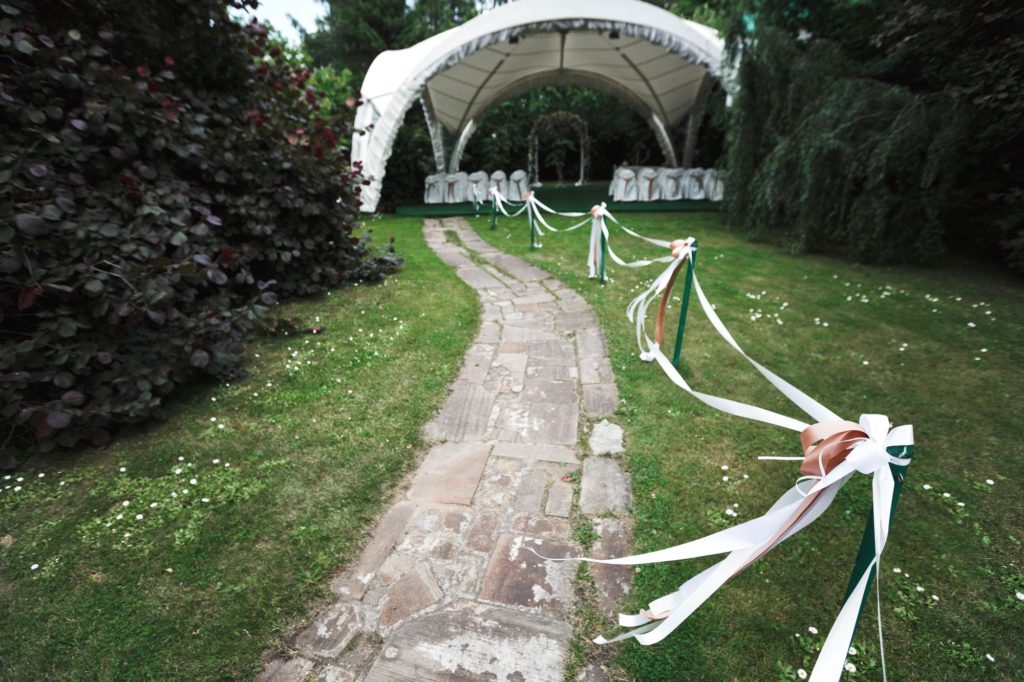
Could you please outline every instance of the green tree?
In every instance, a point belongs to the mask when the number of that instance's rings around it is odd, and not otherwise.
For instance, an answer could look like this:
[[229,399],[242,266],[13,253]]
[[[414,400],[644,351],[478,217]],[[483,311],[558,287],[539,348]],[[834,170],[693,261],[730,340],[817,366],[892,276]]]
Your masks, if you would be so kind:
[[374,58],[382,51],[405,47],[411,44],[409,13],[405,0],[323,0],[327,6],[327,14],[317,22],[317,31],[303,34],[304,48],[318,66],[331,66],[350,69],[355,83],[361,83]]
[[474,0],[418,0],[409,12],[408,18],[409,22],[407,37],[412,44],[458,25],[474,17],[477,13]]
[[341,69],[328,65],[313,69],[310,81],[313,86],[323,98],[321,102],[322,115],[332,117],[343,111],[354,108],[356,104],[353,88],[352,73],[347,69]]
[[926,261],[950,250],[997,258],[1007,245],[1021,247],[1021,121],[1024,6],[1002,0],[988,0],[967,6],[954,0],[938,0],[926,6],[911,0],[824,1],[744,0],[737,2],[728,21],[731,50],[742,55],[737,100],[729,121],[729,190],[726,201],[733,221],[755,236],[783,240],[799,250],[829,251],[868,261]]

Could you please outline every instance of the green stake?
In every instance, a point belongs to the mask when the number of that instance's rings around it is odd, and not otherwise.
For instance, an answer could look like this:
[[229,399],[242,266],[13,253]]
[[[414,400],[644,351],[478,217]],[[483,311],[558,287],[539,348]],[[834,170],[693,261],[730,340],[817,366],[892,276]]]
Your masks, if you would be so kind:
[[607,240],[603,230],[602,229],[600,237],[600,281],[604,284],[606,281],[605,258],[607,247]]
[[[844,602],[850,596],[868,568],[875,556],[876,552],[874,537],[874,526],[873,509],[869,513],[851,577],[844,598]],[[893,497],[890,512],[890,524],[894,516],[904,483],[905,475],[909,465],[900,465],[889,463],[894,481]],[[904,459],[911,459],[913,454],[913,446],[895,446],[887,448],[888,455]],[[876,567],[872,567],[864,592],[864,597],[858,611],[858,615],[870,595],[871,581],[875,579]],[[847,647],[852,646],[853,637]]]
[[681,308],[675,343],[673,359],[672,363],[678,370],[679,366],[681,350],[685,331],[685,325],[693,280],[696,254],[696,240],[693,244],[691,252],[687,262],[687,271]]
[[535,231],[534,216],[530,206],[528,204],[526,211],[528,215],[530,231],[530,245],[531,249],[536,249]]
[[496,229],[497,203],[497,199],[493,194],[492,197],[491,228],[492,230]]

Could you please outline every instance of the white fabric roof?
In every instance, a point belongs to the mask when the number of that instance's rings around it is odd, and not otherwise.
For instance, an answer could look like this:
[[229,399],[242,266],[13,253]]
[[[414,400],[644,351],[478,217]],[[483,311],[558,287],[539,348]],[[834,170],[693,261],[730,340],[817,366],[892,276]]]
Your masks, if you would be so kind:
[[681,18],[641,0],[517,0],[497,8],[404,50],[382,52],[372,63],[361,88],[363,102],[357,112],[356,127],[370,131],[353,139],[353,162],[360,162],[371,184],[363,188],[364,210],[374,210],[394,136],[409,106],[421,96],[428,100],[438,121],[455,136],[493,105],[547,83],[581,84],[614,93],[643,114],[655,116],[666,127],[681,121],[693,106],[704,74],[718,76],[722,68],[723,43],[713,29]]

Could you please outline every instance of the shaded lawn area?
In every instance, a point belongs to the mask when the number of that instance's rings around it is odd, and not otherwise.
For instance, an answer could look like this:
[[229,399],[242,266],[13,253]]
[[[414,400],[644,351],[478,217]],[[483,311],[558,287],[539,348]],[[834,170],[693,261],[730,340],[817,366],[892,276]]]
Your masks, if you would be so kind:
[[[664,240],[695,235],[701,244],[697,263],[702,285],[727,327],[750,355],[848,419],[875,411],[915,427],[915,456],[882,563],[881,594],[890,679],[935,680],[1019,679],[1024,669],[1024,575],[1020,542],[1024,509],[1020,503],[1024,431],[1019,392],[1024,383],[1024,294],[1020,282],[1000,273],[953,263],[933,269],[859,266],[824,257],[790,255],[772,246],[752,243],[722,228],[717,214],[632,214],[621,217],[628,227]],[[596,309],[607,338],[622,401],[616,417],[627,428],[627,461],[634,485],[635,551],[649,551],[684,542],[762,514],[798,475],[796,462],[758,462],[757,455],[801,455],[797,433],[721,414],[675,388],[657,366],[639,361],[633,328],[624,315],[627,304],[664,266],[630,269],[610,265],[607,286],[585,278],[589,228],[544,237],[543,248],[531,252],[526,218],[500,219],[494,232],[485,217],[473,224],[485,239],[542,267],[583,294]],[[616,659],[631,679],[643,680],[735,680],[796,679],[798,668],[810,671],[818,648],[838,612],[870,505],[869,479],[855,477],[823,517],[736,578],[661,644],[644,648],[632,641],[618,646]],[[807,420],[719,338],[698,308],[691,307],[683,353],[684,375],[695,389],[738,399]],[[718,558],[641,567],[625,609],[635,613]],[[862,616],[850,678],[881,679],[873,598]],[[663,253],[610,227],[612,248],[627,260]],[[603,634],[619,632],[608,623]]]
[[392,234],[407,264],[383,284],[353,286],[283,308],[280,314],[325,327],[324,334],[261,339],[249,346],[248,379],[198,388],[172,402],[169,421],[127,433],[107,449],[82,451],[56,460],[37,457],[11,479],[0,482],[0,679],[205,680],[251,677],[265,648],[327,595],[330,574],[354,558],[397,482],[414,464],[421,447],[420,428],[442,402],[478,323],[477,297],[424,245],[421,218],[380,220],[371,224],[381,244]]

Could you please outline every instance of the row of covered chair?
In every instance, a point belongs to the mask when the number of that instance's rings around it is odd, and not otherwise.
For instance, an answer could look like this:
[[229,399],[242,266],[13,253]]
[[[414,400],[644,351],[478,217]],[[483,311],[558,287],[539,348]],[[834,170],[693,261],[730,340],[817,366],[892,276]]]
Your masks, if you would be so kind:
[[717,169],[653,167],[642,167],[638,168],[622,166],[616,169],[608,193],[615,202],[655,201],[664,200],[668,201],[681,199],[721,201],[724,194],[724,178]]
[[521,201],[524,192],[528,190],[528,178],[525,170],[517,170],[506,176],[506,172],[498,170],[488,175],[487,171],[477,171],[472,173],[460,172],[444,174],[440,173],[428,175],[425,180],[424,203],[430,204],[445,203],[462,203],[466,202],[483,203],[490,200],[489,189],[494,186],[503,196],[515,201]]

